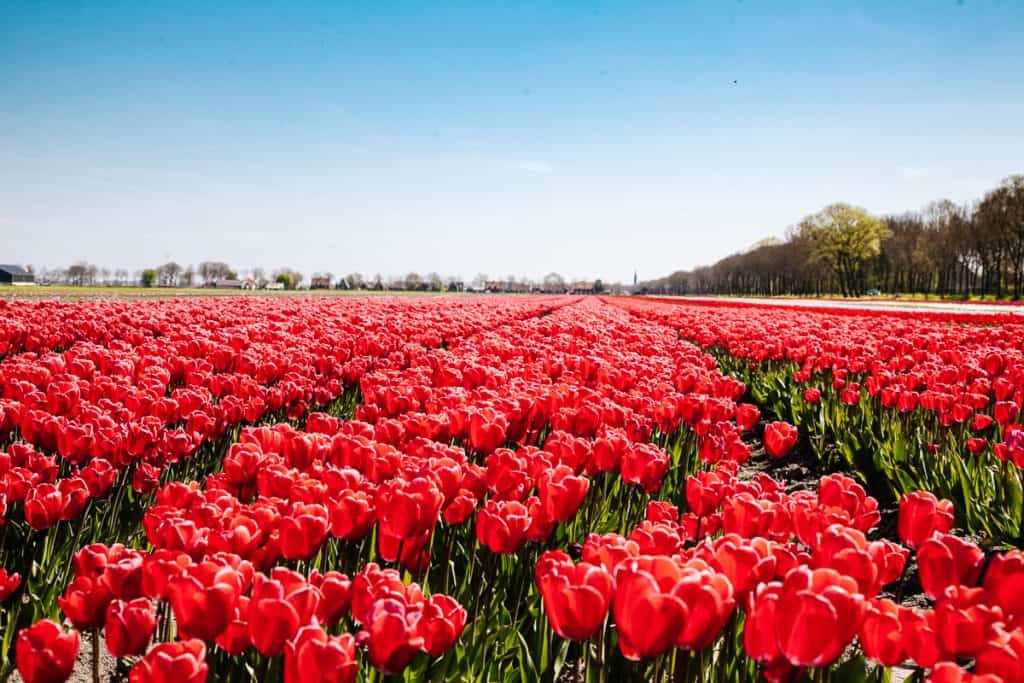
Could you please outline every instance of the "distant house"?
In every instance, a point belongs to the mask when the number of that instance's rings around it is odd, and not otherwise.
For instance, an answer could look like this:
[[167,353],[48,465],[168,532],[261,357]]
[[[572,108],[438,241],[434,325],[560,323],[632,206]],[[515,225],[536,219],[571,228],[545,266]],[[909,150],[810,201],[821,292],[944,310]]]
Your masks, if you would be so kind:
[[34,274],[19,266],[13,265],[0,265],[0,285],[15,285],[22,286],[35,284]]
[[246,278],[241,281],[241,289],[246,290],[254,290],[258,288],[258,283],[252,278]]
[[527,283],[509,283],[506,291],[510,293],[530,293],[532,287]]
[[330,289],[331,285],[330,278],[326,277],[312,277],[310,283],[310,289]]
[[214,282],[214,287],[218,289],[243,289],[244,284],[242,280],[236,279],[219,279]]
[[266,282],[263,287],[263,289],[268,290],[284,290],[284,283],[280,282],[273,281],[271,282]]
[[572,289],[573,293],[578,294],[594,294],[596,290],[595,286],[595,282],[587,282],[581,281],[573,284]]

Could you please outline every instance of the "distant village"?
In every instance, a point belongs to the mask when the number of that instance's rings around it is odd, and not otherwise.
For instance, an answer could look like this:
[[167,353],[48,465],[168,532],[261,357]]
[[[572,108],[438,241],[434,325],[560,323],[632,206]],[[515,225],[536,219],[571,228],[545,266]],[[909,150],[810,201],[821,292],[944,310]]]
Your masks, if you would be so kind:
[[268,272],[259,267],[240,272],[221,262],[204,262],[195,267],[171,263],[132,272],[125,269],[108,269],[85,263],[78,263],[66,268],[50,269],[16,265],[0,265],[0,286],[46,286],[204,288],[223,290],[348,290],[424,292],[457,292],[531,294],[629,294],[633,288],[619,283],[604,283],[601,279],[589,280],[566,279],[557,273],[549,273],[540,282],[510,276],[504,279],[493,279],[481,273],[469,283],[455,277],[442,278],[437,272],[424,275],[409,273],[401,277],[383,277],[379,274],[367,279],[359,272],[337,277],[330,273],[316,272],[307,279],[301,272],[286,267]]

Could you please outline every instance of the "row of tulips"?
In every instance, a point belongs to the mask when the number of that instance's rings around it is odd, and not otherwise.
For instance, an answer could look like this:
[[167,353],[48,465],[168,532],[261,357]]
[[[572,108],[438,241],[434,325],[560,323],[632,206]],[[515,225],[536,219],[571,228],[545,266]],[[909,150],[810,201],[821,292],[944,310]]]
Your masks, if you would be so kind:
[[618,303],[640,317],[669,325],[717,357],[723,368],[744,381],[757,405],[800,428],[813,452],[826,464],[856,470],[879,494],[887,497],[924,488],[956,502],[960,522],[969,531],[1020,545],[1022,530],[1024,443],[1018,419],[1024,400],[1024,326],[1013,315],[991,319],[963,314],[880,311],[828,311],[772,306],[730,306],[680,302],[627,301]]
[[[196,477],[220,468],[222,458],[243,423],[303,417],[309,405],[325,405],[336,415],[350,415],[358,398],[357,379],[370,368],[403,364],[411,349],[457,342],[458,336],[529,316],[547,313],[571,300],[528,299],[486,306],[447,299],[441,313],[416,302],[308,302],[308,309],[286,300],[255,319],[223,301],[150,303],[133,307],[135,329],[153,331],[137,344],[115,338],[108,349],[83,341],[60,353],[19,353],[0,362],[0,441],[0,485],[0,561],[5,593],[13,593],[13,574],[26,576],[21,596],[9,601],[0,615],[3,657],[8,664],[16,628],[53,610],[68,575],[70,554],[87,542],[144,541],[139,522],[153,490],[163,482]],[[130,322],[126,310],[79,303],[70,308],[113,315],[123,326]],[[151,308],[172,307],[169,315],[154,315]]]
[[[236,557],[265,572],[282,562],[300,568],[345,566],[350,573],[376,559],[397,563],[460,591],[470,601],[483,586],[495,593],[508,574],[518,571],[520,591],[531,592],[528,571],[497,559],[524,551],[524,543],[543,543],[566,532],[591,487],[587,474],[607,474],[603,482],[610,497],[591,496],[589,518],[599,509],[607,523],[616,498],[624,498],[641,515],[644,490],[657,491],[671,464],[669,454],[645,441],[660,427],[667,442],[680,431],[679,403],[685,396],[671,386],[681,370],[687,370],[689,384],[735,397],[743,388],[724,377],[692,346],[670,341],[672,333],[656,326],[638,326],[647,334],[635,337],[638,325],[627,315],[591,304],[566,314],[559,312],[451,344],[451,349],[409,353],[409,368],[449,368],[425,395],[452,408],[428,412],[425,405],[383,417],[374,403],[359,407],[364,421],[346,422],[322,413],[309,416],[304,433],[287,426],[245,430],[223,459],[222,472],[205,478],[204,486],[169,483],[160,489],[142,522],[153,552],[181,552],[198,563],[214,553]],[[703,437],[711,446],[702,449],[708,457],[723,458],[728,443],[734,456],[747,456],[731,418],[737,406],[729,399],[698,395]],[[606,327],[614,323],[628,343],[610,333],[601,350],[617,350],[629,375],[581,347],[575,335],[589,332],[580,318]],[[472,660],[480,662],[500,650],[487,623],[493,616],[476,605]],[[369,378],[394,376],[386,367],[368,374],[363,390],[375,387]],[[430,549],[445,548],[446,563],[431,563]],[[530,339],[516,357],[507,338]],[[473,463],[454,441],[466,446],[484,465]],[[619,469],[638,487],[627,489],[618,477]],[[487,424],[502,426],[500,440],[488,433]],[[232,672],[243,665],[235,660],[220,667]],[[598,410],[587,402],[608,395]],[[501,402],[497,389],[515,397]],[[553,659],[533,666],[550,670]],[[476,552],[479,543],[494,559]],[[508,614],[512,604],[494,606]]]
[[[920,491],[900,500],[899,543],[879,536],[879,503],[854,481],[838,474],[821,479],[815,491],[794,490],[763,474],[751,478],[742,471],[761,412],[743,400],[746,384],[722,373],[713,358],[681,339],[678,328],[588,298],[449,339],[443,345],[406,345],[400,362],[369,364],[359,376],[361,403],[350,415],[316,412],[292,421],[227,432],[208,469],[174,480],[169,474],[118,483],[141,504],[124,544],[84,535],[69,542],[69,581],[51,577],[60,595],[17,639],[17,666],[27,683],[67,679],[85,630],[96,648],[102,639],[132,680],[374,680],[380,675],[416,680],[709,680],[884,679],[890,665],[912,665],[936,682],[1018,680],[1019,606],[1013,602],[1024,564],[1018,552],[991,555],[953,534],[955,505]],[[774,421],[763,430],[770,456],[785,458],[799,438],[794,425]],[[903,591],[918,582],[932,603],[927,609],[900,606]],[[8,572],[5,609],[31,594]],[[36,532],[45,542],[57,527]]]

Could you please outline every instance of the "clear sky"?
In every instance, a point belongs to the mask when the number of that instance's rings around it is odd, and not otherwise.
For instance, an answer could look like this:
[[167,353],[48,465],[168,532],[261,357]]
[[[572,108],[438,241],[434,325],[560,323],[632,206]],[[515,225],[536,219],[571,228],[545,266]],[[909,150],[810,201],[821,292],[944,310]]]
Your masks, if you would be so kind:
[[345,2],[80,2],[0,0],[0,261],[55,267],[83,259],[109,268],[224,260],[241,270],[255,266],[401,275],[408,271],[541,277],[552,269],[568,276],[630,281],[635,267],[643,279],[709,262],[783,230],[829,202],[846,201],[880,212],[919,208],[932,199],[973,200],[1011,173],[1024,172],[1024,4],[1019,0],[945,0],[849,2],[759,0],[578,2]]

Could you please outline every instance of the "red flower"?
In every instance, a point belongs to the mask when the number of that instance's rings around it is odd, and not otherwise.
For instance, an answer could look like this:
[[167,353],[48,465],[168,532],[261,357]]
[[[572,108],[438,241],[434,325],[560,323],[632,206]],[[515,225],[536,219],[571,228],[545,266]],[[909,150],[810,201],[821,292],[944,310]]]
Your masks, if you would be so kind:
[[684,627],[678,638],[676,645],[681,648],[692,651],[701,650],[711,645],[731,615],[735,606],[732,585],[724,575],[716,572],[702,560],[692,559],[684,566],[681,578],[672,589],[672,593],[683,600],[689,611]]
[[775,632],[780,651],[793,666],[819,667],[833,663],[850,643],[858,631],[863,613],[863,600],[854,581],[830,569],[811,570],[805,567],[797,567],[787,574],[780,590]]
[[254,647],[264,656],[271,657],[281,653],[287,640],[293,637],[300,627],[311,623],[317,611],[321,598],[321,591],[306,583],[302,577],[284,568],[276,568],[272,573],[272,579],[260,574],[255,577],[248,608],[248,618],[250,634]]
[[329,571],[323,574],[315,570],[309,575],[309,583],[320,591],[322,598],[317,609],[317,619],[322,625],[333,626],[338,623],[348,610],[350,604],[352,592],[352,583],[347,576],[336,571]]
[[929,597],[936,599],[944,593],[948,586],[972,586],[977,583],[984,561],[984,553],[976,546],[955,536],[945,534],[930,538],[922,543],[917,551],[917,559],[921,584],[924,591]]
[[0,604],[8,599],[18,588],[21,582],[21,576],[17,573],[10,573],[5,569],[0,568]]
[[211,642],[226,628],[234,613],[235,606],[242,587],[241,578],[232,567],[222,566],[209,560],[189,567],[187,573],[176,576],[168,581],[167,594],[180,630],[186,637]]
[[280,548],[282,556],[286,559],[295,560],[301,560],[308,559],[319,550],[327,534],[329,524],[326,509],[323,505],[295,503],[288,514],[282,516],[280,522]]
[[156,623],[156,616],[151,602],[143,597],[127,602],[115,600],[108,605],[105,623],[105,631],[107,648],[114,657],[122,657],[132,655],[141,655],[145,650],[155,629]]
[[71,675],[79,649],[80,636],[77,630],[65,631],[55,622],[48,620],[42,620],[19,632],[15,646],[17,666],[19,672],[25,683],[62,683]]
[[343,540],[357,540],[365,536],[371,529],[375,520],[373,501],[369,494],[363,491],[344,491],[334,504],[330,513],[331,531],[332,535]]
[[403,671],[423,644],[423,638],[417,633],[416,622],[419,615],[402,600],[386,597],[375,602],[367,612],[364,622],[364,630],[358,634],[357,641],[367,647],[367,658],[374,667],[389,675],[397,675]]
[[441,594],[434,594],[423,603],[419,620],[417,624],[418,632],[422,640],[422,650],[432,657],[437,657],[451,649],[464,630],[467,615],[466,611],[459,603],[449,596]]
[[796,427],[786,422],[778,421],[769,423],[765,428],[764,435],[764,445],[767,453],[774,458],[781,458],[788,454],[796,444],[798,436],[798,431]]
[[1014,549],[1005,553],[998,554],[992,557],[985,574],[983,585],[986,591],[988,599],[992,604],[999,606],[1008,617],[1015,617],[1024,615],[1024,590],[1020,590],[1024,583],[1024,551]]
[[215,642],[219,648],[232,655],[237,656],[252,646],[252,641],[249,633],[248,616],[249,597],[244,595],[239,597],[236,603],[233,616],[225,629],[216,637]]
[[79,629],[93,628],[102,626],[104,622],[107,608],[113,597],[102,579],[85,576],[81,576],[74,579],[67,587],[64,593],[57,601],[60,608],[67,618]]
[[286,646],[284,679],[286,683],[306,683],[312,681],[327,683],[353,683],[358,673],[358,663],[356,659],[356,640],[350,633],[331,637],[318,625],[308,625],[301,628],[296,635]]
[[491,499],[478,511],[476,521],[476,533],[478,542],[488,547],[492,552],[510,554],[518,551],[525,542],[527,529],[531,523],[527,507],[518,501],[498,501]]
[[890,667],[901,663],[907,655],[903,645],[903,637],[900,619],[900,607],[888,599],[872,600],[868,605],[859,632],[859,640],[866,656],[883,666]]
[[1018,628],[1008,633],[1000,632],[996,638],[990,639],[976,656],[976,662],[975,671],[979,674],[985,674],[999,677],[1003,681],[1019,681],[1024,680],[1024,629]]
[[737,424],[742,430],[747,431],[753,428],[757,423],[760,417],[760,412],[756,405],[744,403],[736,406],[735,415],[735,419]]
[[991,607],[985,604],[984,589],[959,586],[949,586],[937,602],[935,609],[935,630],[939,646],[947,653],[957,656],[972,656],[981,650],[996,633],[995,624],[1002,621],[1002,611],[997,607]]
[[555,468],[546,471],[539,477],[537,487],[540,500],[547,518],[556,523],[567,521],[573,517],[587,494],[590,482],[586,477],[573,475],[573,470],[565,465],[560,465]]
[[129,683],[205,683],[208,675],[208,667],[206,663],[206,648],[204,643],[197,639],[160,643],[156,645],[132,667],[129,676]]
[[36,530],[44,530],[51,527],[60,520],[64,504],[64,499],[57,487],[48,483],[42,483],[29,490],[24,501],[24,516],[29,525]]
[[672,589],[681,577],[681,568],[668,557],[641,556],[624,562],[616,570],[616,589],[613,601],[613,609],[620,650],[627,659],[636,660],[656,657],[675,645],[682,633],[689,611],[683,599],[671,593]]
[[899,501],[898,532],[901,540],[910,547],[916,548],[936,533],[944,534],[952,528],[954,521],[954,509],[952,501],[940,500],[933,494],[927,491],[917,491],[901,496]]
[[608,613],[614,589],[614,581],[609,571],[599,564],[584,562],[575,565],[569,556],[560,551],[548,551],[539,558],[535,568],[535,578],[543,600],[545,611],[553,629],[560,637],[580,641],[588,639],[598,630]]

